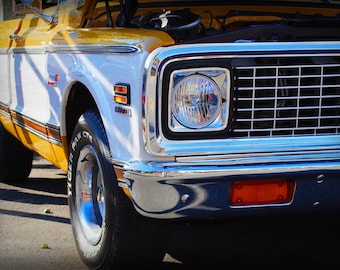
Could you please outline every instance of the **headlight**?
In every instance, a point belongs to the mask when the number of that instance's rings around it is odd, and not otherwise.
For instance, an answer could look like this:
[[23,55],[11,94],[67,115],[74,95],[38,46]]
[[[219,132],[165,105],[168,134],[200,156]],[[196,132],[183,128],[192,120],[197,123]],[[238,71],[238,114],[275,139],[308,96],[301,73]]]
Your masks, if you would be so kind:
[[210,77],[203,75],[195,74],[186,77],[178,82],[175,87],[171,97],[171,110],[174,116],[179,123],[186,127],[194,129],[199,129],[207,126],[216,120],[220,113],[222,101],[221,91],[215,82]]

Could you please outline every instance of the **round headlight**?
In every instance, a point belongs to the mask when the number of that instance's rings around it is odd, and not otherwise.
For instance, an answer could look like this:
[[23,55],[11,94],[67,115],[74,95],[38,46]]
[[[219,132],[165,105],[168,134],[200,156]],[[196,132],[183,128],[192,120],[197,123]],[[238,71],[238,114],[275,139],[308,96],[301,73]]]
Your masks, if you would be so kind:
[[213,80],[207,76],[199,74],[193,74],[195,75],[190,75],[180,80],[175,86],[171,96],[171,112],[178,122],[182,125],[188,128],[197,129],[203,128],[214,122],[220,113],[222,101],[221,91],[214,80]]

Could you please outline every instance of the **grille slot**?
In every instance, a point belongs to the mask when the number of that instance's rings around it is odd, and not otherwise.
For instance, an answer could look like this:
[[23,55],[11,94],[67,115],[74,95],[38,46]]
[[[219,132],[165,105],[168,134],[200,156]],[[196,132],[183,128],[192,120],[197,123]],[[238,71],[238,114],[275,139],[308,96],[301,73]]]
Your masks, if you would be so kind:
[[232,137],[294,136],[307,135],[340,134],[340,62],[338,58],[332,57],[312,57],[291,58],[262,58],[233,63],[235,76],[234,99],[231,132]]

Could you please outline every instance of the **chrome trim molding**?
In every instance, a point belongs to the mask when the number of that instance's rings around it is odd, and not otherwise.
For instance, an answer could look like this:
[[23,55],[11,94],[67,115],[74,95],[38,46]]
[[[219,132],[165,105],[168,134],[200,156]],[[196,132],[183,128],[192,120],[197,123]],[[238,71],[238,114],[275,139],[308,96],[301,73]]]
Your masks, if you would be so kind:
[[[21,128],[22,128],[42,139],[44,140],[52,143],[59,146],[62,146],[62,143],[61,138],[57,138],[56,136],[50,136],[49,134],[53,133],[54,134],[60,134],[60,128],[57,127],[53,125],[41,123],[26,116],[24,116],[13,111],[11,111],[11,115],[16,115],[21,117],[18,118],[23,120],[19,120],[15,117],[12,117],[12,122]],[[37,128],[34,128],[34,124],[35,125],[39,127],[45,131],[43,132]],[[31,125],[24,123],[26,122],[25,120],[32,123]]]
[[[218,116],[212,123],[204,127],[197,129],[198,132],[207,132],[224,130],[228,122],[230,101],[230,70],[226,68],[216,67],[211,67],[207,68],[201,67],[200,68],[180,69],[174,70],[170,76],[170,81],[168,97],[168,101],[170,102],[175,86],[180,80],[193,75],[197,74],[205,76],[214,82],[218,88],[220,94],[221,100],[220,110]],[[171,106],[168,106],[168,123],[167,127],[174,132],[187,132],[188,128],[184,127],[184,125],[180,124],[172,112]],[[160,99],[159,106],[162,106]],[[160,123],[162,125],[166,123]]]
[[0,48],[0,55],[5,54],[7,55],[9,50],[6,48]]
[[35,135],[40,138],[44,140],[52,143],[59,146],[62,146],[62,144],[61,140],[59,140],[53,137],[49,136],[48,135],[41,132],[18,121],[14,119],[13,118],[13,123],[22,128]]
[[241,167],[238,163],[233,166],[228,165],[224,166],[219,165],[217,166],[212,163],[214,162],[203,163],[191,165],[183,162],[174,163],[158,162],[143,163],[141,162],[132,162],[125,166],[124,167],[124,176],[128,179],[143,178],[158,179],[164,181],[174,179],[178,180],[189,179],[202,179],[226,176],[259,175],[263,176],[272,174],[287,173],[295,173],[318,170],[325,171],[340,171],[340,158],[336,161],[332,162],[327,162],[318,161],[320,162],[300,163],[281,163],[264,166],[263,163],[257,164],[249,164]]
[[8,107],[9,106],[1,102],[0,103],[0,114],[1,114],[6,117],[9,118],[11,117]]
[[23,47],[19,47],[11,48],[10,51],[14,54],[46,54],[46,47],[44,46],[27,46]]
[[[31,46],[11,48],[10,51],[15,54],[19,53],[26,54],[43,54],[48,53],[81,54],[132,54],[139,53],[143,50],[135,46],[126,45],[49,45],[47,46]],[[2,49],[0,52],[4,54],[8,53],[8,49]]]
[[141,49],[135,46],[126,45],[49,45],[47,48],[47,52],[50,53],[62,53],[67,54],[69,53],[74,54],[131,54],[140,53]]

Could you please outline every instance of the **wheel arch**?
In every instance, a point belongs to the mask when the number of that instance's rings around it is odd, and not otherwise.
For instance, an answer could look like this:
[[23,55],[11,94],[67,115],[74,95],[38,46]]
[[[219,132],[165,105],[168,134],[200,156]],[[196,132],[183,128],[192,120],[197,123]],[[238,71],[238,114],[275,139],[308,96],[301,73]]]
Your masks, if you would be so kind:
[[77,122],[79,117],[86,111],[91,110],[96,110],[99,114],[99,109],[96,103],[94,98],[87,87],[83,83],[79,82],[74,82],[69,88],[64,98],[65,102],[63,102],[64,108],[62,111],[62,117],[61,134],[64,139],[67,145],[64,150],[68,152],[68,149],[74,128]]

